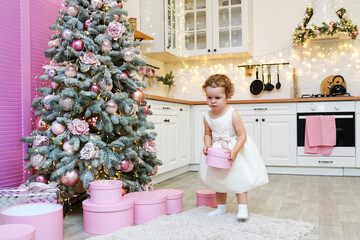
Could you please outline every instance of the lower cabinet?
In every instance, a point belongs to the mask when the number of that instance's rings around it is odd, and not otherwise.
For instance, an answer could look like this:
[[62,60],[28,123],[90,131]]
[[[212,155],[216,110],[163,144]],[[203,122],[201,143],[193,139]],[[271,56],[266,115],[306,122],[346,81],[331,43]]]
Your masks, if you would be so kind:
[[155,141],[158,149],[158,158],[164,163],[159,168],[158,174],[164,173],[189,164],[190,154],[190,106],[185,104],[179,104],[152,100],[148,100],[148,103],[153,114],[149,116],[148,120],[154,123],[156,132],[158,134]]

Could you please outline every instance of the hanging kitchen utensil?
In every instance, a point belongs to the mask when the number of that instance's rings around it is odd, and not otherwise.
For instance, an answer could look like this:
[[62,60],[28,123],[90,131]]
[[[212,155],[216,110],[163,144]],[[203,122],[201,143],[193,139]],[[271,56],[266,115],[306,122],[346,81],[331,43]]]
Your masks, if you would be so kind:
[[256,79],[251,83],[250,87],[250,91],[253,95],[257,95],[259,94],[263,91],[264,87],[263,80],[262,82],[259,78],[259,72],[257,66],[256,69]]
[[277,80],[276,89],[280,89],[281,85],[280,81],[279,80],[279,65],[277,65]]
[[274,85],[272,84],[271,83],[271,67],[272,66],[268,65],[268,73],[267,78],[268,78],[266,86],[265,84],[265,89],[268,91],[272,91],[274,89]]
[[331,75],[327,77],[326,77],[321,83],[320,89],[322,94],[327,95],[333,94],[340,95],[346,94],[347,85],[344,79],[341,75]]

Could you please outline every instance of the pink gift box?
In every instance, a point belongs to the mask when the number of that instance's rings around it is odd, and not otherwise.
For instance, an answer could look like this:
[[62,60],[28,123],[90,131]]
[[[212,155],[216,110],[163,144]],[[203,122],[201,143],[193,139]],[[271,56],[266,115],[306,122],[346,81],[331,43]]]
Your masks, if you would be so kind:
[[216,194],[214,191],[208,190],[199,190],[196,192],[197,200],[197,207],[202,206],[206,206],[214,208],[217,207]]
[[95,204],[114,204],[120,202],[122,198],[122,182],[117,180],[97,180],[90,183],[90,187],[88,191],[88,192],[91,196],[90,201]]
[[15,240],[35,240],[35,227],[31,225],[27,224],[3,224],[5,225],[0,225],[0,239]]
[[7,208],[1,211],[1,224],[27,224],[35,226],[35,240],[63,240],[63,206],[59,204],[45,203],[35,203],[33,204],[22,204]]
[[162,193],[150,192],[146,191],[144,192],[134,192],[124,195],[123,199],[132,199],[134,202],[134,224],[142,224],[149,221],[154,219],[162,215],[166,215],[166,196]]
[[231,161],[229,160],[230,154],[231,153],[226,153],[226,151],[229,151],[221,148],[208,148],[207,152],[206,163],[208,165],[216,168],[227,169],[231,167]]
[[183,211],[183,192],[182,190],[174,189],[160,189],[153,192],[155,192],[164,194],[167,198],[166,203],[166,208],[167,214],[172,214],[179,213]]
[[88,199],[87,199],[82,202],[83,212],[83,219],[84,231],[91,234],[107,234],[118,230],[124,227],[132,226],[134,222],[133,217],[133,209],[134,203],[132,199],[123,199],[119,202],[114,204],[106,204],[98,205],[100,204],[95,204]]

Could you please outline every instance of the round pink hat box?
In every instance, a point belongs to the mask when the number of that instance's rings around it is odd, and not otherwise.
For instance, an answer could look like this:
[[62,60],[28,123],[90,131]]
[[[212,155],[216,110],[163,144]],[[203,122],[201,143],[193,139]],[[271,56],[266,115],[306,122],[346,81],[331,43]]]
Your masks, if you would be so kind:
[[231,161],[229,160],[230,154],[231,153],[224,153],[229,150],[227,150],[220,148],[208,148],[207,152],[206,163],[208,165],[216,168],[227,169],[231,167]]
[[197,207],[202,206],[206,206],[214,208],[217,207],[216,194],[214,191],[208,190],[199,190],[196,192],[197,200]]
[[35,240],[35,227],[31,225],[27,224],[3,224],[5,225],[0,225],[0,239],[13,240]]
[[124,227],[132,226],[134,221],[133,218],[133,208],[134,204],[132,199],[124,199],[118,203],[112,204],[105,204],[103,205],[95,204],[88,199],[87,199],[82,202],[83,212],[83,219],[84,231],[91,234],[107,234],[118,230]]
[[133,199],[134,203],[134,224],[142,224],[149,221],[154,219],[162,215],[166,215],[166,197],[163,193],[159,193],[153,192],[146,191],[142,192],[134,192],[124,195],[123,199]]
[[61,204],[45,203],[34,203],[32,204],[22,204],[13,206],[2,210],[1,215],[1,224],[27,224],[31,225],[35,227],[35,234],[36,240],[63,240],[63,207]]
[[165,194],[167,198],[166,202],[166,206],[167,214],[172,214],[179,213],[183,211],[183,192],[182,190],[174,189],[159,189],[154,191],[155,192],[157,192]]
[[95,204],[114,204],[120,202],[122,198],[122,182],[118,180],[97,180],[90,183],[90,187],[88,191],[91,196],[90,201]]

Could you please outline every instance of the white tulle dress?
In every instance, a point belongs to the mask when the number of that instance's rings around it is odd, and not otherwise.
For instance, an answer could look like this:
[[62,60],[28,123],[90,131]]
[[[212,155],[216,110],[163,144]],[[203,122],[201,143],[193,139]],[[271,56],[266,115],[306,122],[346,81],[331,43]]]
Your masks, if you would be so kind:
[[[207,157],[201,152],[200,165],[199,178],[203,185],[216,192],[237,193],[241,193],[246,192],[251,189],[268,183],[268,177],[266,169],[257,147],[252,139],[247,134],[247,139],[232,165],[229,169],[221,169],[208,166],[205,162]],[[212,131],[212,148],[222,148],[230,150],[236,145],[237,137],[235,130],[232,123],[232,115],[234,110],[231,106],[224,115],[215,119],[211,119],[208,112],[205,114],[205,118]]]

